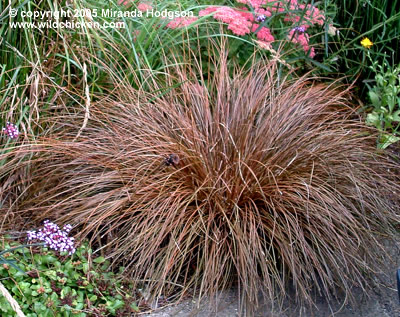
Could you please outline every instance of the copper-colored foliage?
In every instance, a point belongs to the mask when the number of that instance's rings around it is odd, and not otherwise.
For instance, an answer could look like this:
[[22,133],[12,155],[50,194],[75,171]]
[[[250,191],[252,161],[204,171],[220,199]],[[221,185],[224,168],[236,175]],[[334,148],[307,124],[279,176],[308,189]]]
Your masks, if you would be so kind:
[[[47,218],[80,226],[82,235],[106,239],[116,264],[123,263],[133,277],[145,282],[154,295],[196,288],[201,295],[210,294],[236,280],[246,300],[256,306],[258,290],[272,298],[284,295],[289,281],[294,286],[298,298],[310,301],[311,287],[318,284],[322,293],[329,294],[335,286],[348,292],[353,283],[360,284],[364,279],[364,273],[377,257],[376,235],[390,230],[390,224],[398,222],[393,193],[400,188],[390,171],[393,165],[385,155],[378,154],[375,148],[375,136],[365,127],[353,108],[347,105],[347,91],[330,85],[318,84],[306,78],[291,80],[277,77],[276,64],[258,64],[248,73],[237,71],[233,79],[228,75],[225,56],[222,51],[215,76],[205,84],[196,70],[188,66],[172,67],[166,77],[167,84],[183,83],[160,96],[149,96],[140,91],[123,87],[116,95],[91,105],[91,119],[79,138],[73,142],[73,135],[61,130],[36,148],[38,157],[31,162],[32,184],[18,205],[19,213],[40,220]],[[175,168],[167,168],[161,162],[173,153],[180,159]],[[75,123],[78,131],[84,116]],[[154,80],[154,90],[161,88]]]

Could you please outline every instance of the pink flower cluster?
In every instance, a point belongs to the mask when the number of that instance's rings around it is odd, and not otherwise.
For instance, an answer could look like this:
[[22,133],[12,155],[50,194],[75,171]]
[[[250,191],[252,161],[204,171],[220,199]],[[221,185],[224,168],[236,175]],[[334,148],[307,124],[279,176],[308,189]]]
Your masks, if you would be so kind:
[[261,8],[256,12],[257,16],[255,17],[247,8],[235,9],[225,6],[213,7],[209,7],[199,12],[199,16],[204,16],[212,14],[215,19],[228,24],[228,29],[232,31],[235,34],[241,36],[252,33],[255,33],[258,40],[267,43],[273,42],[275,40],[269,28],[262,26],[261,29],[259,24],[255,23],[255,19],[258,22],[263,22],[258,19],[259,16],[264,18],[271,16],[271,12],[268,11]]
[[138,10],[144,12],[149,11],[153,9],[153,7],[148,3],[147,3],[142,2],[138,4],[137,7]]
[[[137,9],[142,12],[145,12],[149,10],[152,10],[153,8],[151,4],[147,2],[139,2],[137,5]],[[136,0],[118,0],[118,4],[121,5],[123,5],[127,7],[131,6],[135,1]]]
[[297,0],[235,0],[239,3],[247,5],[247,7],[243,7],[239,9],[223,6],[212,6],[200,11],[199,16],[211,15],[217,20],[228,24],[228,29],[237,35],[241,36],[254,33],[261,44],[269,44],[275,40],[270,28],[264,25],[257,24],[265,22],[270,17],[277,13],[285,13],[283,21],[291,24],[292,29],[289,33],[288,37],[293,43],[301,45],[304,51],[311,57],[315,56],[314,48],[310,48],[309,43],[309,36],[306,32],[308,28],[314,25],[318,25],[322,26],[325,22],[325,17],[322,11],[315,7],[309,4],[299,4]]
[[303,31],[299,30],[302,27],[296,27],[298,28],[294,28],[289,32],[288,39],[290,40],[294,43],[300,44],[303,48],[303,49],[306,53],[309,52],[309,56],[313,59],[315,55],[315,51],[314,46],[310,48],[309,43],[309,35]]
[[2,130],[9,138],[13,139],[17,139],[19,135],[19,132],[17,126],[9,122],[8,121],[6,125]]
[[199,19],[196,17],[176,17],[175,19],[171,20],[172,21],[167,24],[167,27],[173,29],[182,28],[188,26],[193,23],[197,21]]
[[[306,29],[315,24],[322,26],[325,22],[325,17],[321,11],[316,7],[309,4],[306,5],[305,4],[290,4],[290,10],[284,20],[287,22],[299,23],[302,22],[302,26],[306,28]],[[305,11],[304,15],[301,17],[303,11]],[[301,14],[298,14],[299,10]]]
[[59,226],[53,223],[48,220],[44,220],[44,228],[40,229],[38,232],[34,231],[28,231],[27,236],[29,241],[35,240],[39,240],[43,242],[45,246],[56,251],[63,252],[68,252],[69,255],[72,255],[76,250],[74,246],[74,237],[67,237],[72,227],[71,225],[65,225],[62,231]]

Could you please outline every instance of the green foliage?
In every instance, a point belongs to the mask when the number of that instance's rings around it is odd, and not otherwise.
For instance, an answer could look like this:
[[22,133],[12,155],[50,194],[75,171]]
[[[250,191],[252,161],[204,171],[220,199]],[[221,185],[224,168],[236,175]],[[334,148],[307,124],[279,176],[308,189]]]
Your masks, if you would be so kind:
[[[27,317],[66,316],[75,316],[79,317],[88,316],[95,313],[105,316],[125,313],[128,315],[139,310],[132,298],[133,291],[130,285],[119,280],[116,274],[108,270],[110,262],[103,257],[92,258],[92,252],[87,243],[81,245],[72,257],[56,255],[55,253],[44,248],[36,248],[17,245],[13,242],[4,241],[2,247],[7,249],[1,253],[6,262],[2,262],[0,268],[1,281],[13,297],[20,305]],[[5,297],[0,297],[0,315],[5,316],[14,316],[14,312]]]
[[391,144],[400,140],[400,76],[400,64],[394,67],[390,66],[386,61],[380,66],[376,60],[370,67],[375,72],[375,85],[373,86],[367,85],[369,89],[368,93],[372,106],[372,111],[368,113],[366,121],[368,125],[375,126],[380,132],[380,136],[378,140],[378,148],[385,148]]
[[[330,44],[331,53],[326,62],[337,72],[348,75],[350,81],[357,79],[361,82],[362,80],[375,78],[372,70],[368,68],[362,55],[360,43],[363,37],[368,37],[374,44],[371,54],[372,59],[381,63],[384,58],[396,61],[400,60],[400,53],[398,49],[400,42],[400,13],[397,8],[400,6],[400,0],[363,0],[359,1],[345,0],[334,1],[337,7],[337,13],[335,22],[340,32],[334,43]],[[361,90],[364,98],[366,95],[362,85]]]

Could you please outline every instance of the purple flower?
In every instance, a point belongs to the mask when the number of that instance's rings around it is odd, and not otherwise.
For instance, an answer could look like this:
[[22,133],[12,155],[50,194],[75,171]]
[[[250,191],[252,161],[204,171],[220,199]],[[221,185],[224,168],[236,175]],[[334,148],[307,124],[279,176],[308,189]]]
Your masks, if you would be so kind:
[[306,31],[305,27],[301,26],[295,26],[297,27],[293,28],[293,31],[301,33],[304,33]]
[[35,231],[27,231],[27,237],[29,241],[35,240],[39,240],[43,242],[45,246],[56,251],[63,252],[68,252],[69,255],[72,255],[76,250],[74,246],[74,237],[68,237],[68,234],[72,228],[72,226],[68,224],[63,227],[62,231],[59,226],[53,223],[48,220],[44,220],[44,227],[37,232]]
[[262,14],[260,15],[256,18],[257,23],[258,22],[264,22],[265,21],[267,17],[265,15]]
[[19,135],[19,132],[17,126],[9,122],[7,122],[6,126],[2,130],[9,138],[13,139],[17,139]]

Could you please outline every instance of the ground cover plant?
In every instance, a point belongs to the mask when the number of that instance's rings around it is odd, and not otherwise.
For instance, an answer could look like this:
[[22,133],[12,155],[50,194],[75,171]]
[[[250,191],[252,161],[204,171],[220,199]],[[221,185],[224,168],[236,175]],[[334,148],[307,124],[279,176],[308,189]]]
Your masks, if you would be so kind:
[[[55,218],[62,223],[71,222],[80,227],[82,236],[98,237],[116,264],[126,265],[125,273],[137,281],[144,281],[153,296],[183,295],[190,291],[202,297],[237,282],[243,295],[242,309],[257,307],[257,294],[261,290],[267,298],[284,298],[288,284],[293,285],[299,300],[312,303],[311,290],[314,285],[329,298],[338,288],[350,295],[352,285],[365,286],[366,273],[372,269],[380,251],[377,235],[391,232],[392,225],[399,222],[391,190],[398,190],[399,185],[391,171],[395,166],[387,157],[376,152],[374,132],[366,127],[346,100],[347,91],[332,85],[323,85],[305,77],[294,80],[277,76],[275,63],[259,64],[247,73],[238,72],[233,79],[228,76],[226,52],[221,48],[214,80],[206,84],[201,79],[201,72],[192,66],[172,67],[164,79],[171,89],[160,95],[149,94],[124,86],[113,98],[107,97],[92,106],[91,119],[85,132],[72,142],[80,127],[65,118],[65,128],[33,147],[14,152],[15,157],[34,152],[37,157],[30,160],[31,172],[30,185],[15,206],[21,216],[40,221],[45,217]],[[162,89],[154,80],[154,92]],[[12,160],[5,165],[6,170],[14,165]]]
[[[136,291],[119,276],[110,271],[109,262],[104,257],[92,255],[92,251],[87,242],[82,243],[71,255],[66,252],[58,252],[51,250],[51,244],[44,248],[36,243],[33,248],[27,243],[26,236],[22,235],[19,242],[9,238],[2,238],[2,264],[0,268],[1,282],[9,291],[20,306],[22,311],[27,317],[46,316],[128,316],[140,310],[133,300]],[[14,311],[4,296],[0,296],[0,311],[3,316],[16,316]],[[32,230],[28,235],[31,241],[35,241],[37,237]],[[48,222],[45,227],[50,225],[54,227],[55,225]]]

